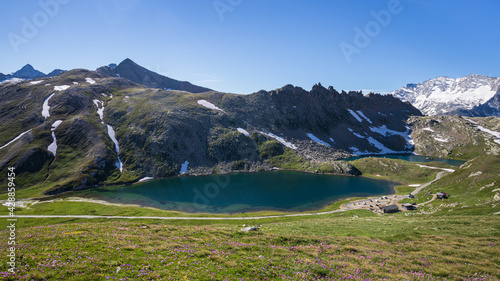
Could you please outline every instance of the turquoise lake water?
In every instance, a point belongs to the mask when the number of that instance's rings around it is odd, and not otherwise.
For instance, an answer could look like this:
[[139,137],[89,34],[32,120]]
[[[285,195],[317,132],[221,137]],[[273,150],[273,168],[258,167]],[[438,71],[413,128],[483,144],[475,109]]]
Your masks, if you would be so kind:
[[116,187],[101,187],[83,192],[84,196],[116,203],[135,204],[169,210],[176,210],[190,212],[228,213],[238,213],[263,210],[299,211],[319,209],[331,203],[348,197],[359,196],[387,195],[393,193],[394,182],[357,177],[321,175],[289,171],[272,171],[274,172],[251,173],[242,173],[223,175],[171,178],[144,182],[128,186]]
[[[350,197],[359,197],[391,194],[396,183],[380,180],[357,177],[352,177],[314,174],[290,171],[275,171],[259,173],[238,173],[223,175],[172,178],[149,181],[128,186],[114,187],[101,187],[85,191],[77,195],[111,202],[126,204],[135,204],[167,210],[175,210],[187,212],[228,213],[240,213],[263,210],[291,211],[295,212],[320,209],[334,202]],[[413,155],[396,155],[373,156],[417,162],[442,162],[455,166],[462,165],[464,161]],[[355,157],[344,160],[353,160],[365,157]]]

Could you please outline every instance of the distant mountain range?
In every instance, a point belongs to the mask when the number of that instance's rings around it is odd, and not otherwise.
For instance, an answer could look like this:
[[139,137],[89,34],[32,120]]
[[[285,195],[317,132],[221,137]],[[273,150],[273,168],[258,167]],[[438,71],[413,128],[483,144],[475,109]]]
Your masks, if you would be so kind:
[[[425,115],[453,115],[477,117],[492,116],[500,116],[500,77],[492,77],[472,74],[468,76],[459,78],[439,77],[416,84],[408,84],[404,87],[390,93],[395,97],[410,103]],[[106,77],[120,77],[147,87],[165,90],[178,90],[193,93],[209,92],[214,90],[183,81],[176,80],[151,71],[141,66],[127,58],[117,65],[113,63],[106,66],[99,67],[95,72]],[[57,69],[47,74],[34,69],[29,63],[19,70],[10,74],[0,74],[0,84],[11,83],[39,78],[57,76],[65,71]]]
[[0,73],[0,83],[18,82],[18,81],[35,79],[36,78],[48,77],[52,77],[60,74],[64,72],[64,70],[58,69],[56,69],[51,72],[47,74],[44,73],[35,69],[32,65],[28,64],[24,66],[19,70],[11,74],[6,74]]
[[[157,88],[165,90],[179,90],[194,93],[200,93],[209,91],[213,91],[211,89],[195,85],[189,82],[176,80],[159,74],[149,70],[141,66],[127,58],[117,65],[113,63],[107,66],[99,67],[96,72],[105,76],[112,77],[121,77],[150,88]],[[39,78],[56,76],[64,72],[64,70],[56,69],[47,74],[37,70],[32,65],[28,64],[12,74],[6,74],[0,73],[0,83],[11,83]]]
[[137,64],[130,59],[127,58],[118,65],[112,64],[98,68],[95,72],[110,77],[121,77],[142,85],[152,88],[157,88],[167,90],[178,90],[196,93],[211,91],[211,89],[206,88],[192,84],[186,81],[179,81],[159,74],[149,70]]
[[447,77],[440,77],[428,80],[418,84],[409,84],[398,90],[391,92],[392,95],[404,101],[408,101],[426,115],[443,115],[480,116],[500,116],[500,77],[491,77],[480,75],[471,74],[471,75],[455,79]]

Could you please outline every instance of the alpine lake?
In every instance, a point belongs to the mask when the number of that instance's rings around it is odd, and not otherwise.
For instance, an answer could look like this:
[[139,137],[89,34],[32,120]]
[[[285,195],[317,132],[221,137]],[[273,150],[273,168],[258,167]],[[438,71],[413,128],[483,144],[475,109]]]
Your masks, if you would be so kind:
[[[362,177],[355,177],[315,174],[291,171],[271,171],[256,173],[236,173],[220,175],[180,177],[146,181],[131,185],[123,186],[98,187],[79,192],[76,196],[106,201],[111,203],[132,204],[160,209],[195,213],[232,214],[268,210],[292,212],[300,212],[321,209],[337,201],[352,197],[382,196],[394,193],[394,187],[399,183]],[[386,157],[415,162],[425,162],[440,161],[456,166],[461,165],[463,161],[427,157],[412,155],[386,155],[377,157]],[[352,160],[360,158],[351,158],[345,160]]]

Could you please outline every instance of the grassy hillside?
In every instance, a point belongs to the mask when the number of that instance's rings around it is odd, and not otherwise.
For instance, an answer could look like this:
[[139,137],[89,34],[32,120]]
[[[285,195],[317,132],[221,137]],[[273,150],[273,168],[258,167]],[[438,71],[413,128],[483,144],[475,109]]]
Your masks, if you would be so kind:
[[409,162],[404,160],[372,157],[368,157],[348,162],[361,171],[363,176],[394,181],[402,184],[423,183],[432,181],[436,176],[437,170],[416,166],[419,164],[435,167],[454,169],[455,167],[440,162],[422,163]]
[[417,199],[425,195],[425,193],[434,194],[439,191],[443,191],[451,195],[449,199],[435,201],[426,208],[420,211],[427,213],[437,213],[441,215],[468,214],[491,214],[500,211],[500,156],[496,155],[488,155],[478,157],[468,162],[452,173],[434,183],[417,195]]
[[[0,266],[5,280],[35,279],[94,280],[114,279],[129,280],[164,280],[170,278],[177,280],[239,280],[243,278],[263,280],[307,280],[333,278],[341,278],[371,280],[379,279],[394,280],[430,280],[438,278],[476,280],[496,280],[500,278],[499,267],[500,259],[498,217],[471,218],[463,217],[429,219],[371,215],[366,212],[366,216],[335,216],[304,220],[280,220],[262,223],[261,231],[253,233],[245,233],[238,231],[247,220],[227,224],[188,226],[177,225],[173,222],[167,224],[123,222],[118,221],[73,223],[24,228],[17,231],[19,246],[19,268],[16,278],[6,273],[6,255],[0,257]],[[2,230],[0,238],[5,240],[7,233]],[[6,244],[1,244],[0,249],[6,253]]]

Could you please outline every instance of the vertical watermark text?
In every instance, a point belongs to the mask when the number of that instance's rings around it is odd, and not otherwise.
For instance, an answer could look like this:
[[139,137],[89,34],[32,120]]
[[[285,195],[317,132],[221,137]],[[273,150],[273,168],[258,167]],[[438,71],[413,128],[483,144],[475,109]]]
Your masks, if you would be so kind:
[[[7,218],[8,224],[7,228],[9,232],[7,245],[9,245],[8,249],[7,260],[8,270],[10,273],[14,273],[16,266],[16,223],[17,219],[13,218]],[[10,217],[15,217],[16,199],[16,193],[15,180],[16,176],[14,167],[9,167],[7,175],[7,190],[8,194],[7,205]]]

